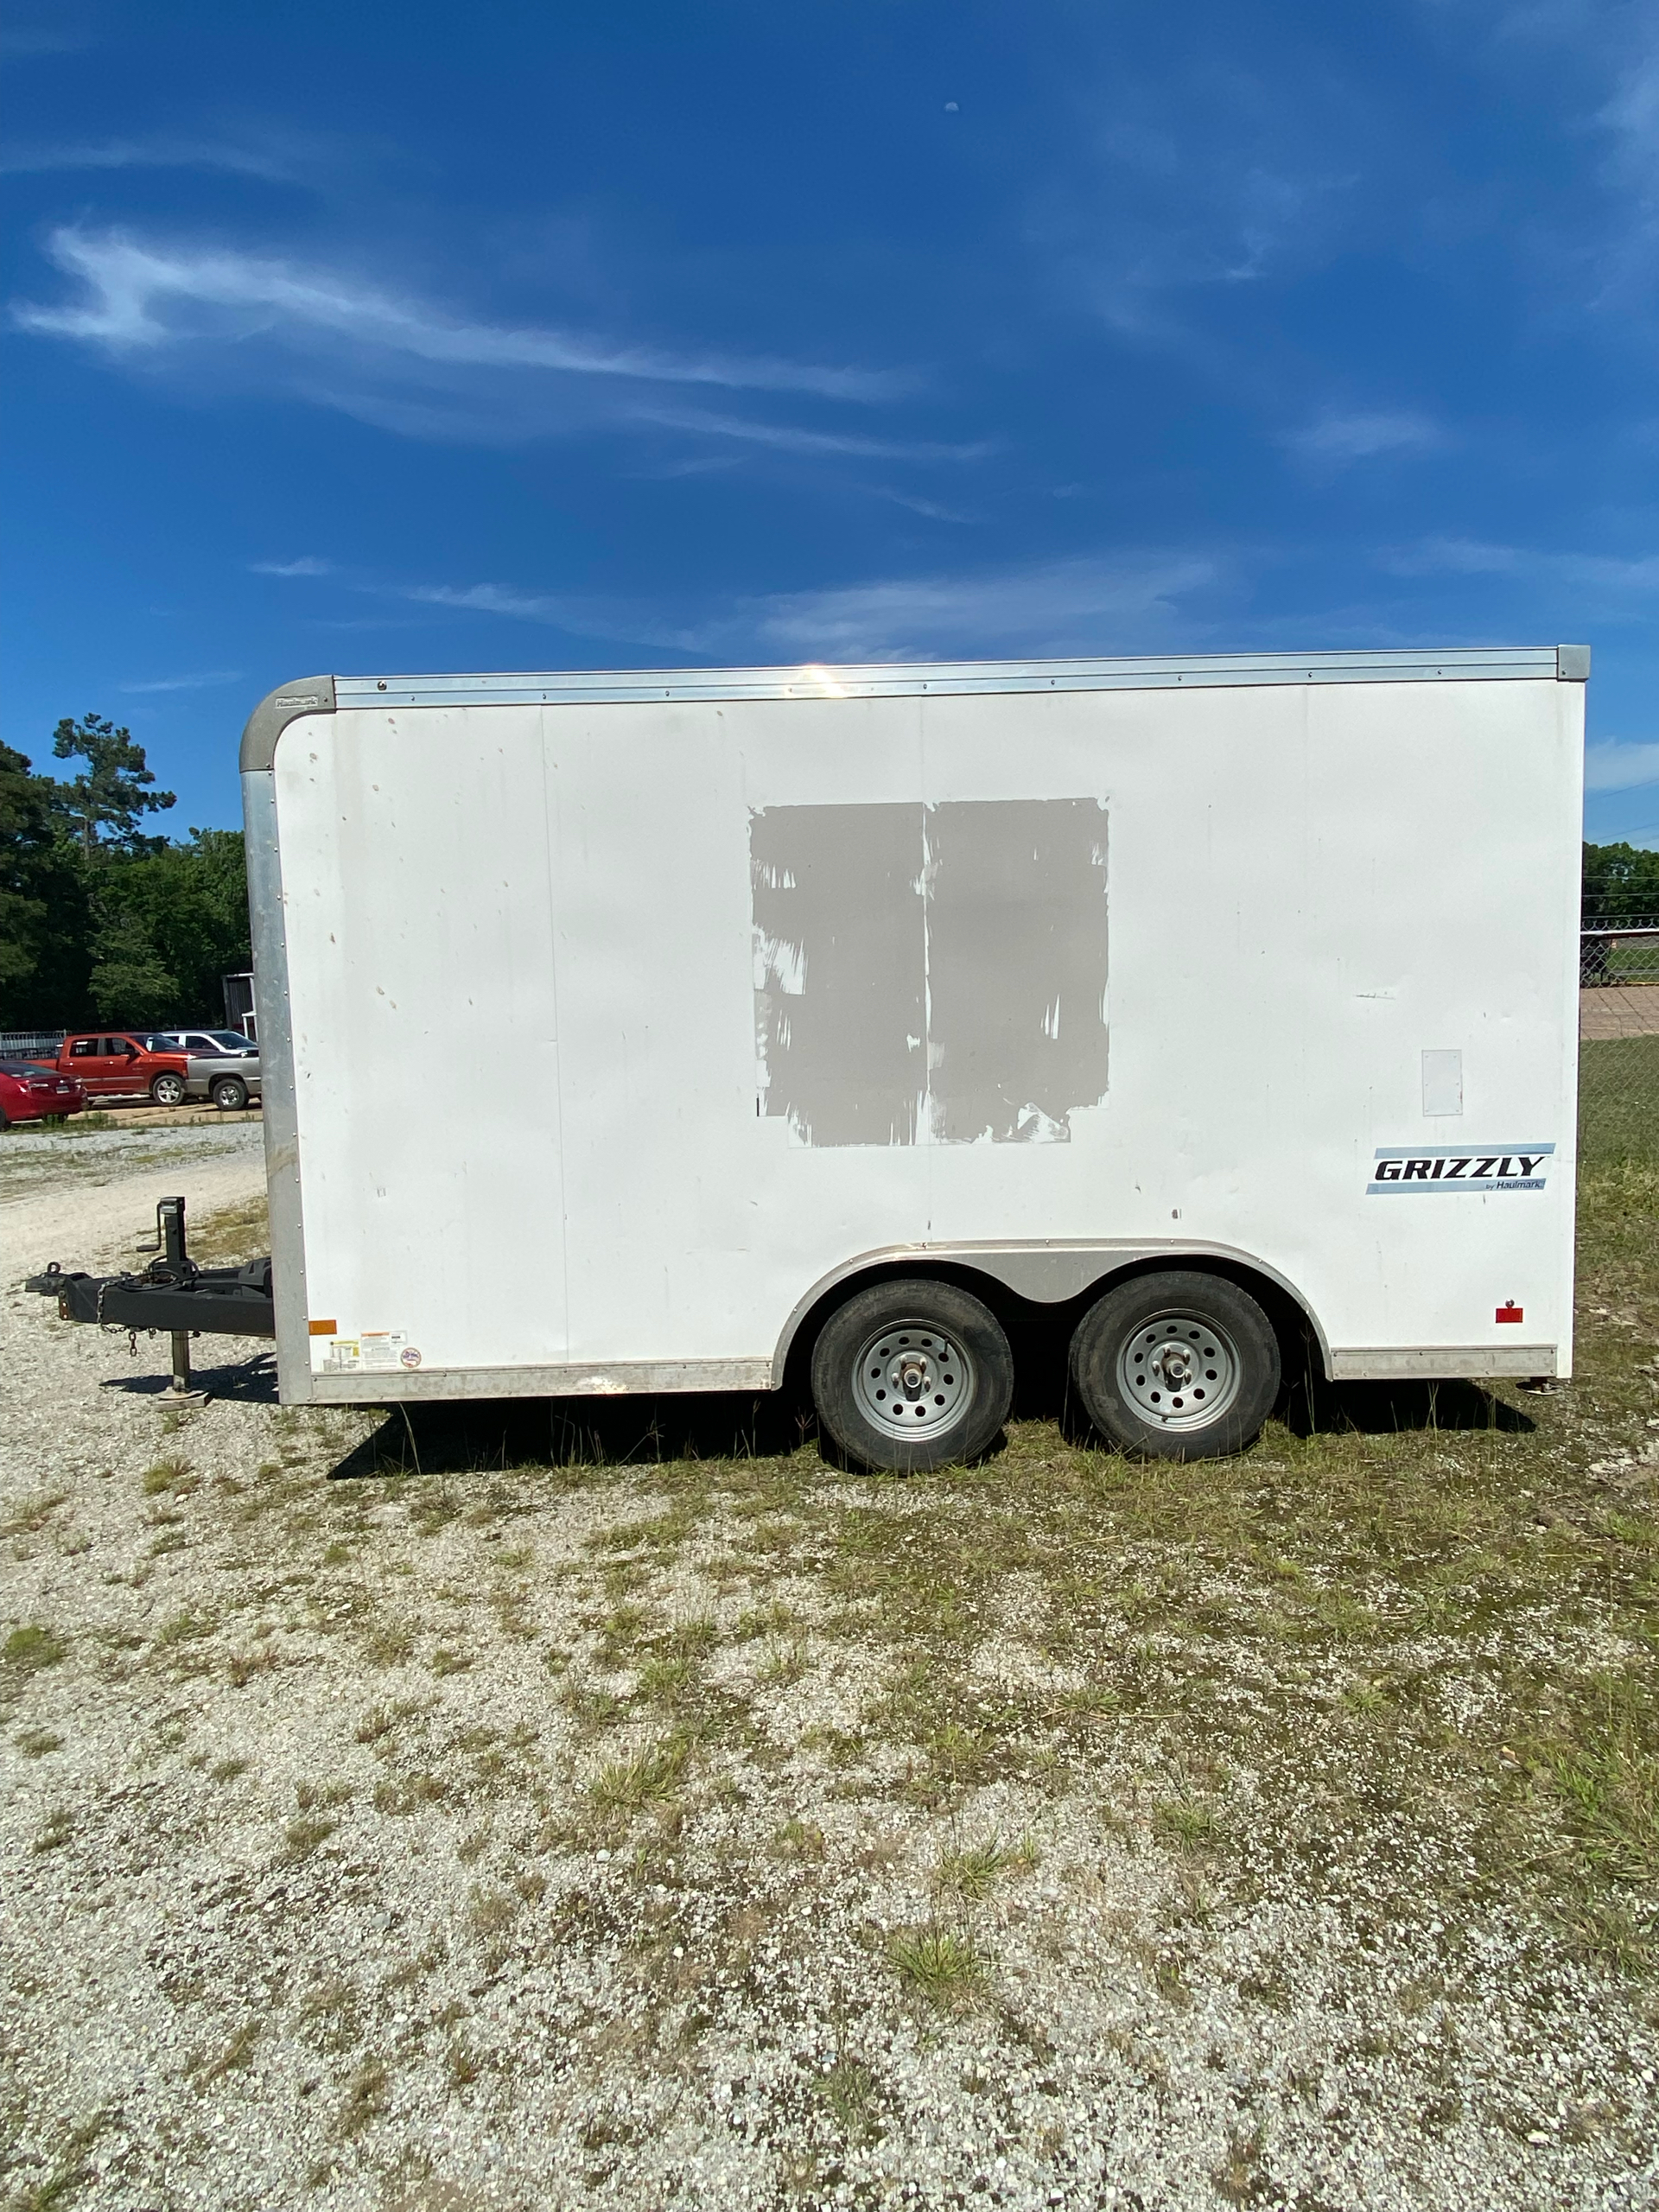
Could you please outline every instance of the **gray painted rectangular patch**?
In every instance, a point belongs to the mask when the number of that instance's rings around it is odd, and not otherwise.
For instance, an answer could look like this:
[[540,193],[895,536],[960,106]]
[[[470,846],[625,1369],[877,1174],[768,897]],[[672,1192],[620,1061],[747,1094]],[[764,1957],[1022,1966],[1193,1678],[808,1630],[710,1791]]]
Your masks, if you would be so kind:
[[913,1144],[925,1085],[925,946],[919,807],[904,804],[772,807],[751,816],[751,859],[757,1030],[766,1114],[787,1118],[807,1143],[817,1146]]
[[751,817],[757,1032],[763,1113],[785,1118],[809,1146],[1069,1141],[1071,1110],[1102,1102],[1107,1088],[1106,820],[1103,802],[1090,798],[767,808]]

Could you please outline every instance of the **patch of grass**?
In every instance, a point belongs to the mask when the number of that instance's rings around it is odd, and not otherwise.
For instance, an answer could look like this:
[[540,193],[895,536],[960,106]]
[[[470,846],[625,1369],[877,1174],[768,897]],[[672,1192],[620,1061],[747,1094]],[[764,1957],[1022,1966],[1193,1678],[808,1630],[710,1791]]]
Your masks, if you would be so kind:
[[478,2078],[483,2069],[483,2060],[475,2049],[462,2038],[455,2037],[447,2044],[444,2057],[444,2072],[451,2086],[458,2088],[468,2086]]
[[13,1629],[0,1647],[0,1680],[8,1679],[16,1684],[62,1662],[69,1646],[53,1628],[32,1623]]
[[798,1625],[798,1615],[788,1605],[775,1601],[764,1606],[747,1609],[739,1617],[734,1630],[739,1641],[751,1641],[766,1636],[782,1637]]
[[382,1624],[372,1630],[363,1639],[361,1648],[365,1657],[375,1666],[387,1667],[405,1664],[414,1653],[415,1641],[412,1632],[401,1625]]
[[989,1894],[999,1875],[1007,1871],[1028,1872],[1039,1862],[1035,1840],[1027,1834],[1011,1849],[995,1838],[982,1843],[949,1850],[942,1854],[935,1873],[936,1886],[943,1892],[957,1895],[969,1902],[980,1901]]
[[950,1929],[931,1924],[923,1928],[895,1931],[887,1937],[887,1955],[904,1987],[941,2011],[963,2011],[977,2002],[984,1992],[987,1967],[970,1936]]
[[798,1640],[787,1644],[777,1646],[771,1650],[759,1669],[757,1678],[762,1685],[772,1688],[787,1687],[800,1680],[808,1670],[810,1662],[806,1646]]
[[981,1778],[987,1770],[992,1746],[984,1732],[969,1728],[954,1719],[948,1722],[929,1738],[926,1747],[934,1772],[942,1779],[953,1783],[966,1783]]
[[1221,1839],[1222,1823],[1213,1805],[1201,1799],[1185,1795],[1160,1801],[1153,1810],[1153,1827],[1157,1834],[1184,1850],[1192,1851],[1212,1846]]
[[308,1991],[298,2008],[297,2022],[307,2040],[324,2056],[335,2056],[353,2048],[360,2038],[360,1999],[354,1986],[342,1978],[333,1978]]
[[603,1663],[613,1664],[626,1654],[638,1640],[646,1626],[648,1617],[645,1608],[631,1602],[618,1605],[598,1624],[601,1640],[601,1659]]
[[1384,1684],[1378,1681],[1355,1677],[1343,1685],[1340,1694],[1344,1706],[1357,1716],[1373,1717],[1385,1710],[1389,1703],[1389,1693]]
[[351,1784],[342,1781],[324,1783],[305,1781],[297,1784],[296,1789],[296,1804],[302,1812],[339,1806],[349,1802],[353,1793]]
[[69,1491],[57,1491],[20,1501],[0,1524],[0,1538],[10,1538],[39,1533],[46,1525],[53,1513],[70,1498]]
[[193,1256],[204,1265],[236,1264],[269,1252],[270,1246],[267,1198],[262,1194],[245,1203],[214,1211],[190,1222],[190,1247]]
[[376,1810],[396,1816],[407,1815],[444,1801],[450,1794],[450,1785],[444,1777],[432,1771],[422,1771],[408,1777],[388,1779],[377,1785],[372,1797]]
[[1567,1879],[1568,1922],[1628,1967],[1645,1963],[1659,1947],[1659,1915],[1653,1902],[1659,1892],[1659,1703],[1644,1681],[1633,1673],[1602,1676],[1592,1685],[1583,1712],[1558,1717],[1551,1729],[1527,1741],[1523,1751],[1535,1785],[1553,1805],[1560,1833],[1537,1863]]
[[45,1756],[61,1749],[64,1738],[54,1731],[47,1728],[33,1728],[23,1731],[16,1739],[16,1746],[24,1757],[33,1758]]
[[633,1814],[651,1803],[666,1799],[673,1794],[683,1775],[689,1748],[683,1738],[676,1736],[640,1748],[620,1758],[607,1762],[588,1785],[587,1795],[594,1811],[602,1815],[618,1816]]
[[441,1647],[434,1652],[430,1663],[432,1672],[441,1678],[469,1670],[475,1662],[472,1654]]
[[67,2131],[66,2138],[54,2158],[51,2170],[41,2183],[22,2189],[9,2201],[8,2212],[58,2212],[59,2208],[67,2208],[94,2177],[87,2153],[101,2134],[108,2129],[116,2115],[102,2111]]
[[819,1862],[826,1856],[826,1843],[822,1827],[792,1816],[778,1832],[777,1842],[779,1849],[785,1854],[806,1861]]
[[62,1847],[71,1840],[75,1832],[77,1824],[73,1815],[64,1808],[48,1813],[33,1840],[32,1848],[35,1853],[45,1853]]
[[334,2133],[342,2139],[353,2140],[385,2112],[390,2102],[390,2074],[385,2063],[372,2056],[360,2062],[352,2076],[334,2123]]
[[315,1815],[305,1815],[290,1821],[286,1827],[282,1858],[284,1864],[296,1864],[306,1859],[334,1833],[337,1824],[334,1820]]
[[155,1463],[141,1478],[141,1487],[145,1497],[168,1495],[188,1496],[200,1487],[200,1479],[188,1461],[180,1458],[171,1458]]
[[466,1910],[467,1924],[474,1936],[486,1944],[496,1942],[520,1912],[522,1900],[506,1891],[474,1889],[469,1897]]
[[816,2082],[817,2091],[849,2138],[856,2142],[868,2133],[876,2082],[869,2068],[852,2056],[839,2055],[832,2067]]
[[644,1664],[639,1675],[636,1694],[644,1701],[671,1705],[678,1703],[696,1679],[692,1662],[686,1656],[665,1653],[653,1656]]
[[263,2031],[264,2022],[251,2018],[238,2027],[218,2053],[193,2069],[199,2088],[204,2088],[233,2071],[245,2070],[251,2066],[254,2050]]
[[420,1712],[420,1707],[409,1700],[377,1703],[365,1712],[354,1731],[355,1741],[372,1745],[383,1742],[405,1720]]
[[224,1783],[235,1779],[248,1770],[249,1760],[239,1757],[231,1757],[217,1763],[210,1769],[210,1777],[216,1783]]
[[155,1641],[158,1649],[168,1649],[214,1634],[218,1624],[213,1618],[197,1613],[187,1608],[171,1617],[157,1631]]

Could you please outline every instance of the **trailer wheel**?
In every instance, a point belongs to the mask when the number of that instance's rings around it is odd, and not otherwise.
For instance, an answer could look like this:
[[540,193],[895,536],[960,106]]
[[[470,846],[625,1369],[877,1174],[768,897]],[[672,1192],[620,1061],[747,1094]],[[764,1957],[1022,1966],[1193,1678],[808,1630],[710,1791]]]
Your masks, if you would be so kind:
[[163,1072],[154,1078],[150,1086],[150,1096],[155,1103],[166,1107],[176,1107],[183,1102],[187,1092],[183,1079],[175,1072]]
[[854,1462],[868,1469],[918,1472],[974,1457],[992,1442],[1007,1414],[1013,1392],[1013,1359],[1007,1338],[997,1319],[980,1300],[952,1284],[917,1280],[884,1282],[855,1294],[830,1316],[817,1338],[811,1364],[812,1395],[823,1427]]
[[1072,1382],[1096,1428],[1121,1448],[1144,1456],[1178,1459],[1221,1457],[1241,1451],[1254,1440],[1274,1402],[1281,1376],[1275,1332],[1260,1305],[1247,1292],[1224,1279],[1197,1271],[1169,1271],[1136,1278],[1107,1293],[1084,1315],[1073,1335],[1070,1355]]
[[215,1107],[226,1111],[239,1110],[247,1104],[249,1093],[240,1077],[230,1076],[219,1078],[213,1084],[211,1095]]

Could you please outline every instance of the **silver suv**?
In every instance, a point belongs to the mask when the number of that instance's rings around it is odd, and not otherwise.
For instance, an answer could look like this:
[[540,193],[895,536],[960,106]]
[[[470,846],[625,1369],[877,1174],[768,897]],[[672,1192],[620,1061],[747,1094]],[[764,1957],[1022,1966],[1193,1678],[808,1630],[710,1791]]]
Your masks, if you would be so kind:
[[222,1110],[238,1110],[262,1096],[261,1065],[257,1046],[238,1033],[227,1030],[195,1030],[149,1033],[150,1049],[187,1052],[186,1096],[209,1099]]

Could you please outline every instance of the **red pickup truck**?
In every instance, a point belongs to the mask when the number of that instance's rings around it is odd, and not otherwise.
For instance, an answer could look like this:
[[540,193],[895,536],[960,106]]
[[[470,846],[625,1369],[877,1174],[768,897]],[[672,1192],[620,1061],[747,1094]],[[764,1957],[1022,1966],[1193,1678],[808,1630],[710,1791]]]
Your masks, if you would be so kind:
[[157,1104],[177,1106],[185,1100],[188,1054],[183,1052],[154,1052],[149,1049],[144,1033],[109,1032],[73,1035],[66,1039],[52,1065],[59,1073],[75,1078],[90,1098],[148,1094]]

